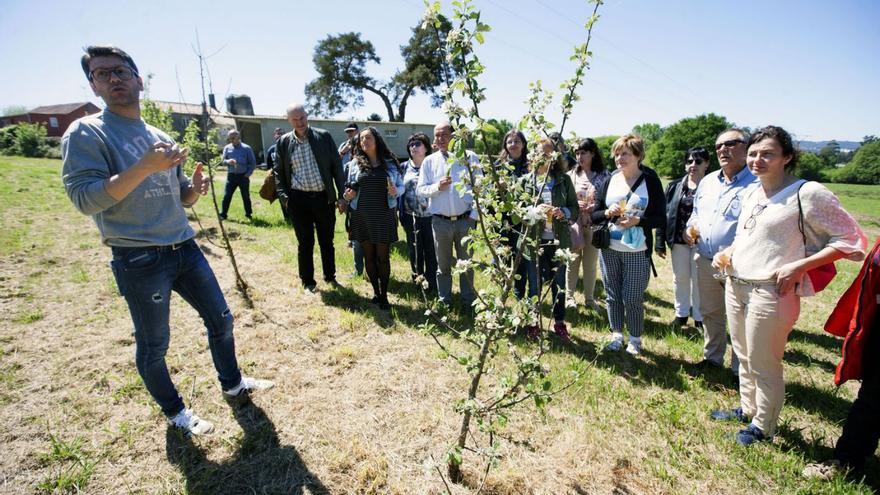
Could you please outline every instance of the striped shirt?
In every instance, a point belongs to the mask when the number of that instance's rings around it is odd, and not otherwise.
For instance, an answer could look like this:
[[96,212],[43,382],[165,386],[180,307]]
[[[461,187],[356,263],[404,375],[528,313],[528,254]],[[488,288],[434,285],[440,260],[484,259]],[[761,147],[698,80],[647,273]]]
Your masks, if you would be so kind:
[[310,146],[308,139],[301,140],[293,133],[291,160],[291,189],[303,191],[316,192],[323,191],[325,188],[319,169],[318,165]]

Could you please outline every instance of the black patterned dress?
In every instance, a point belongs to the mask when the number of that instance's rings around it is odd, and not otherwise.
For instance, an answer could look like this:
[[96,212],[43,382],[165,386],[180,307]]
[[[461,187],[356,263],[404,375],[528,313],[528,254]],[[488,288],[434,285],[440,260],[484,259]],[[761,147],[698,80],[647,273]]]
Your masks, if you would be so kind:
[[388,182],[389,176],[384,167],[375,167],[360,172],[358,176],[358,200],[357,209],[353,210],[351,219],[352,231],[352,239],[359,242],[384,243],[389,244],[398,241],[396,208],[388,208]]

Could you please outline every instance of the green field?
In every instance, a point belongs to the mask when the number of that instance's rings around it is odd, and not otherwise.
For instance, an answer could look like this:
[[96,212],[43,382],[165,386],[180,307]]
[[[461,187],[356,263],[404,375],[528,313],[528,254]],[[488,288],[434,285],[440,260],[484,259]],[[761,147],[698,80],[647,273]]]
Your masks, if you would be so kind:
[[[219,242],[210,198],[201,199],[190,218],[236,316],[236,344],[245,373],[274,378],[279,385],[244,411],[232,410],[220,397],[203,330],[196,314],[175,295],[169,367],[185,401],[218,426],[214,436],[186,440],[168,429],[135,372],[130,318],[107,266],[109,256],[91,220],[75,211],[63,193],[59,161],[0,157],[0,311],[0,428],[5,448],[0,457],[3,493],[444,493],[444,486],[430,465],[441,458],[459,426],[451,405],[465,395],[464,371],[416,329],[425,312],[409,276],[403,243],[394,245],[390,316],[368,304],[372,292],[365,280],[348,277],[352,266],[341,222],[337,221],[337,274],[344,287],[308,294],[298,287],[295,238],[276,205],[257,197],[264,171],[252,180],[255,219],[248,223],[236,197],[226,226],[234,242],[240,270],[250,286],[256,309],[247,309],[236,292],[228,259]],[[565,383],[573,369],[582,372],[581,381],[554,398],[543,417],[527,406],[516,409],[505,432],[500,464],[489,475],[483,493],[686,493],[867,494],[880,487],[880,467],[872,459],[865,479],[839,477],[825,484],[800,478],[804,464],[827,459],[859,384],[851,383],[836,389],[831,382],[842,342],[820,330],[826,317],[858,271],[858,263],[838,262],[839,275],[825,292],[805,302],[785,354],[787,397],[775,441],[744,450],[731,440],[738,426],[710,422],[709,410],[737,405],[737,393],[726,370],[693,377],[689,370],[701,357],[702,337],[695,329],[674,330],[666,324],[673,317],[669,262],[655,259],[660,277],[651,280],[647,296],[643,356],[600,352],[609,332],[605,318],[581,307],[569,313],[573,344],[555,341],[546,357],[555,386]],[[880,233],[880,187],[829,185],[874,240]],[[473,493],[481,475],[473,458],[465,458],[470,488],[453,487],[453,493]]]

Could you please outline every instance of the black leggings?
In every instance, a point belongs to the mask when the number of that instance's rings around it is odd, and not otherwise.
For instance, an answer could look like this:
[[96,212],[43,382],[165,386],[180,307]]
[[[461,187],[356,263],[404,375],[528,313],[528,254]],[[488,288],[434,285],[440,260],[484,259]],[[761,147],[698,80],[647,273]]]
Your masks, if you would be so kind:
[[390,277],[390,243],[375,243],[362,240],[361,245],[364,256],[364,266],[370,281],[373,287],[375,295],[381,298],[387,299],[387,293]]

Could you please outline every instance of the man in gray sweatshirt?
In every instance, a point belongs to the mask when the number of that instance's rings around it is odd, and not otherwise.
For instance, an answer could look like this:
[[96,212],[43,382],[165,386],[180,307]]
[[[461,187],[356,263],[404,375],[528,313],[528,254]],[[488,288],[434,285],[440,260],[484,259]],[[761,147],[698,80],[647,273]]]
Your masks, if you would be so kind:
[[194,435],[209,433],[214,426],[186,408],[171,379],[165,360],[170,338],[169,314],[171,290],[175,291],[198,311],[206,326],[210,351],[224,395],[234,397],[273,386],[272,382],[242,376],[236,360],[233,332],[233,317],[211,268],[193,239],[194,235],[183,208],[193,205],[208,190],[209,182],[199,162],[190,180],[182,171],[188,150],[179,148],[168,135],[144,122],[140,117],[140,93],[143,89],[143,82],[131,57],[119,48],[107,46],[90,46],[80,62],[92,89],[106,104],[105,111],[76,120],[62,138],[62,178],[67,194],[77,209],[93,217],[104,243],[111,248],[113,258],[111,265],[119,290],[128,304],[135,329],[136,365],[147,389],[167,417],[170,424]]

